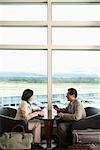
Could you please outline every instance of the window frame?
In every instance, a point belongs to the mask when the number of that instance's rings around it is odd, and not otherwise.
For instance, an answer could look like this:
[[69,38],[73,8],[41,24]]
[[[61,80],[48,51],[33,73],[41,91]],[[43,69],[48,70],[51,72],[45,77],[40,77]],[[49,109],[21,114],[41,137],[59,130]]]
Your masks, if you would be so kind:
[[52,21],[52,4],[67,4],[78,4],[83,5],[81,4],[91,5],[100,4],[100,0],[72,0],[70,3],[70,0],[0,0],[0,4],[2,5],[3,4],[7,5],[8,4],[17,4],[19,5],[31,3],[33,4],[38,3],[42,4],[43,3],[47,3],[47,21],[4,21],[0,20],[0,26],[5,27],[20,27],[18,26],[25,27],[32,27],[36,26],[43,27],[47,27],[47,45],[9,45],[0,45],[0,49],[6,50],[9,49],[19,49],[23,50],[27,49],[32,50],[36,49],[47,50],[47,67],[48,83],[47,87],[48,101],[48,117],[51,118],[52,110],[52,50],[57,50],[55,49],[62,50],[60,49],[67,50],[99,50],[100,52],[100,45],[86,46],[88,45],[82,46],[76,45],[78,46],[70,45],[52,45],[52,27],[100,27],[100,21],[62,21]]

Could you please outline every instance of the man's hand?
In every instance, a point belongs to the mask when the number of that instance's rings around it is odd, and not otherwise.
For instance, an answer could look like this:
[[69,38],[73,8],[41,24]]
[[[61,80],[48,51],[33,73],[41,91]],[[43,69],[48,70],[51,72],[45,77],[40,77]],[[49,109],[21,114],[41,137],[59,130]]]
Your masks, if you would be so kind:
[[61,118],[63,118],[63,114],[64,115],[61,111],[60,113],[57,113],[57,117],[58,116]]
[[60,108],[56,105],[53,105],[53,108],[58,112],[56,113],[60,112]]
[[56,105],[53,105],[53,108],[56,110],[60,108]]

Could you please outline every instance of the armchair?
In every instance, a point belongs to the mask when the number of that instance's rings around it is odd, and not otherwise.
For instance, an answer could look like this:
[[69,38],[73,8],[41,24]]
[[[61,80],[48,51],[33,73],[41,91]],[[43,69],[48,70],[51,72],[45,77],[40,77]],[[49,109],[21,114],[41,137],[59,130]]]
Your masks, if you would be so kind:
[[17,125],[22,125],[24,128],[26,133],[27,131],[28,133],[28,124],[26,120],[19,120],[15,119],[15,117],[17,110],[13,108],[7,107],[4,107],[0,108],[0,135],[4,132],[10,132],[13,127]]
[[75,131],[73,130],[84,130],[83,132],[84,132],[86,128],[87,129],[89,128],[94,130],[95,129],[100,129],[100,109],[93,107],[87,107],[85,108],[86,112],[86,118],[82,119],[75,121],[77,120],[68,121],[60,119],[57,119],[57,128],[60,122],[61,123],[65,123],[68,127],[69,125],[69,136],[68,134],[69,138],[67,140],[69,141],[66,141],[70,144],[68,145],[72,145],[73,143],[73,134],[71,134]]
[[100,109],[92,107],[88,107],[84,109],[86,110],[86,114],[87,115],[86,118],[79,120],[80,121],[75,121],[72,125],[72,129],[73,137],[72,135],[73,140],[73,144],[75,144],[80,143],[84,145],[85,144],[94,144],[95,148],[96,149],[100,149]]
[[100,109],[93,107],[87,107],[85,108],[86,114],[86,118],[76,121],[74,121],[74,123],[72,125],[72,130],[80,130],[89,128],[94,129],[100,129]]

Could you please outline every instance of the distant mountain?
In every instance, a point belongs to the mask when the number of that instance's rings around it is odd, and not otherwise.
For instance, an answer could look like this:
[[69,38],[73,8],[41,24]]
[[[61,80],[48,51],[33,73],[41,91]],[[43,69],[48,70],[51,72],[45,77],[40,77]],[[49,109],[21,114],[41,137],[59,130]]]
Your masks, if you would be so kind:
[[41,77],[45,77],[47,76],[43,74],[31,73],[27,72],[29,73],[23,72],[0,72],[0,77],[38,77],[36,78]]
[[94,78],[98,77],[96,78],[100,77],[100,76],[99,76],[96,74],[92,74],[78,73],[56,73],[58,74],[53,74],[53,77],[56,78],[88,78],[86,77],[91,78],[93,78],[96,77]]
[[[0,72],[0,77],[6,78],[7,76],[8,78],[13,77],[14,78],[15,77],[19,78],[17,77],[25,77],[23,78],[28,77],[28,78],[31,77],[37,78],[41,77],[45,77],[43,78],[48,77],[44,74],[33,73],[27,72],[28,73],[24,72]],[[100,79],[100,76],[96,75],[98,74],[92,74],[78,73],[56,73],[58,74],[53,74],[53,78],[65,78],[63,79],[68,78],[98,78],[99,77]]]

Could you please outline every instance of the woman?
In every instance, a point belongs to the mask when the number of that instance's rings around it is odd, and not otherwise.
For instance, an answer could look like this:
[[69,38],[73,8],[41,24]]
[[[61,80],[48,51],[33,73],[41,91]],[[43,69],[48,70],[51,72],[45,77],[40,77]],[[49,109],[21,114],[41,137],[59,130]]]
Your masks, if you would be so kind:
[[30,89],[26,89],[25,91],[24,89],[21,99],[21,104],[19,106],[18,111],[17,109],[16,119],[22,119],[20,120],[25,119],[28,121],[28,129],[33,131],[32,132],[34,138],[33,143],[34,141],[33,146],[33,148],[36,149],[36,148],[40,148],[41,146],[39,145],[41,137],[41,122],[38,120],[29,120],[32,119],[34,117],[39,115],[42,116],[44,115],[44,112],[40,109],[38,109],[34,110],[31,106],[31,101],[33,100],[33,96],[34,92]]

